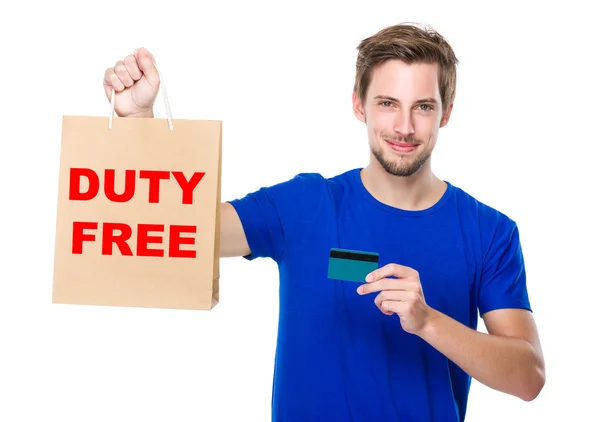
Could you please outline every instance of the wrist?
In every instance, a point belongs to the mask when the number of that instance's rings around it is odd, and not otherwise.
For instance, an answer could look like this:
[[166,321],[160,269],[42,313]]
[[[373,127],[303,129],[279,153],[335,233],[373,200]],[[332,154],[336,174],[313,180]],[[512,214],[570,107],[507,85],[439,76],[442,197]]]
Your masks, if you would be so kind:
[[424,323],[421,328],[417,334],[421,338],[426,340],[435,337],[435,333],[437,329],[440,319],[441,313],[434,309],[428,306],[428,311]]
[[147,118],[154,118],[153,109],[148,109],[150,110],[144,110],[134,113],[129,114],[127,117]]

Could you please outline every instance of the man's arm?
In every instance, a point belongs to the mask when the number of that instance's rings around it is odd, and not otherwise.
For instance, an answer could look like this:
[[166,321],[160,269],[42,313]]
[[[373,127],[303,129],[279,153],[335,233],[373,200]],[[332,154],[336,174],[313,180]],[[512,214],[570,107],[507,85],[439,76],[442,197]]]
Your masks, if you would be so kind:
[[374,300],[378,308],[386,315],[397,314],[404,330],[420,337],[478,381],[491,388],[530,401],[538,396],[545,383],[545,365],[535,323],[530,310],[502,308],[486,312],[482,315],[489,334],[477,331],[432,308],[426,303],[418,271],[414,269],[396,264],[389,264],[372,272],[358,289],[358,294],[378,293]]
[[250,254],[250,248],[240,219],[234,207],[230,203],[226,202],[221,204],[220,211],[220,257],[231,257],[246,256]]
[[534,319],[530,311],[519,309],[501,309],[488,312],[482,316],[488,333],[478,332],[435,310],[430,309],[431,314],[421,330],[416,333],[478,381],[491,388],[530,401],[536,398],[545,384],[545,363]]
[[[153,106],[159,90],[160,80],[154,61],[153,55],[145,48],[139,48],[105,71],[103,84],[107,100],[111,101],[113,88],[115,92],[115,99],[114,110],[118,116],[123,117],[154,118]],[[236,209],[228,202],[223,202],[220,207],[220,257],[228,257],[247,256],[251,253],[247,237]],[[259,227],[266,223],[262,220]]]

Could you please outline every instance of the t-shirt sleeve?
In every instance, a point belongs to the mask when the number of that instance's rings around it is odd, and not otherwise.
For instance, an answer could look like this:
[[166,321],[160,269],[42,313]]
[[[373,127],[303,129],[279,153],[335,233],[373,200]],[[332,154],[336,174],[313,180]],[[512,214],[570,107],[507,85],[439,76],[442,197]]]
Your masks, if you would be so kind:
[[525,264],[518,227],[514,222],[500,213],[495,224],[487,252],[484,257],[483,268],[478,295],[478,306],[480,315],[492,310],[507,308],[519,308],[531,311],[527,288]]
[[318,194],[324,180],[319,174],[302,173],[286,181],[267,187],[263,187],[243,197],[227,201],[235,208],[241,221],[251,253],[244,258],[251,260],[261,257],[274,259],[278,263],[283,256],[286,246],[286,242],[290,241],[296,221],[301,217],[302,210],[307,208],[307,203]]

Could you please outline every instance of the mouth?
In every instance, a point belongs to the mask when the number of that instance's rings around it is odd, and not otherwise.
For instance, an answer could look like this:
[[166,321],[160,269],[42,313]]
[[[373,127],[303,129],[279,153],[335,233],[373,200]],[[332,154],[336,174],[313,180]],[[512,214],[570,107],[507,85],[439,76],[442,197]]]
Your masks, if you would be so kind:
[[414,144],[402,142],[400,142],[385,140],[388,145],[396,152],[407,153],[413,152],[418,146],[418,144]]

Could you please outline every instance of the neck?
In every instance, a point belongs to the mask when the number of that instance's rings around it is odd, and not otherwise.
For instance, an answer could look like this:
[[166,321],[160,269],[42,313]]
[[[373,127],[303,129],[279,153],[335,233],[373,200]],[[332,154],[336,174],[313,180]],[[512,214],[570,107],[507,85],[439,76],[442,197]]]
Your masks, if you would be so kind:
[[434,205],[443,195],[447,187],[445,182],[435,176],[431,170],[430,161],[426,162],[419,171],[410,176],[400,177],[389,174],[376,160],[370,162],[368,166],[361,171],[361,178],[364,185],[368,192],[376,199],[380,202],[393,207],[406,210],[424,210]]

